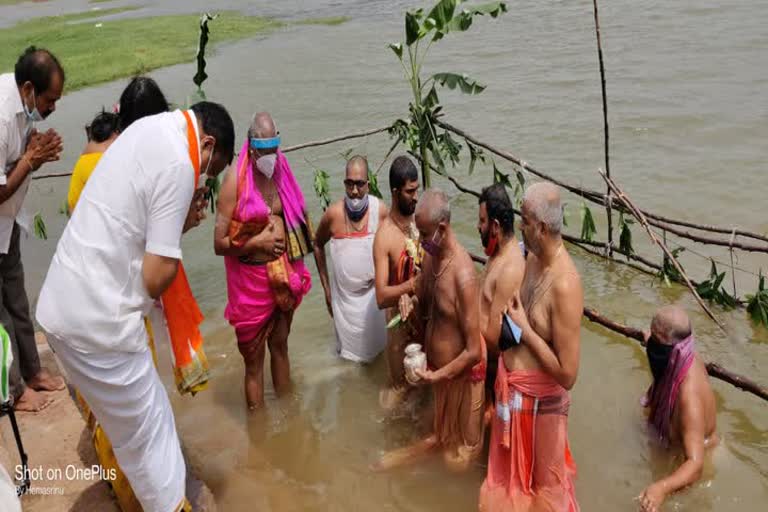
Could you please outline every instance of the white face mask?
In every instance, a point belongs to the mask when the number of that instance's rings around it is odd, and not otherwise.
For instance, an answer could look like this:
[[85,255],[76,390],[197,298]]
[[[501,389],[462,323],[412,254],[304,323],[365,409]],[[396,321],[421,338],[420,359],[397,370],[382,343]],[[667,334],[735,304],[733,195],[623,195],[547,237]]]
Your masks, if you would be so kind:
[[30,122],[40,122],[44,120],[43,116],[39,112],[36,106],[36,98],[34,88],[32,95],[34,108],[30,111],[27,106],[26,103],[22,102],[23,104],[24,111],[27,117]]
[[276,162],[277,154],[269,154],[259,157],[256,161],[256,167],[263,175],[269,179],[271,179],[274,174]]

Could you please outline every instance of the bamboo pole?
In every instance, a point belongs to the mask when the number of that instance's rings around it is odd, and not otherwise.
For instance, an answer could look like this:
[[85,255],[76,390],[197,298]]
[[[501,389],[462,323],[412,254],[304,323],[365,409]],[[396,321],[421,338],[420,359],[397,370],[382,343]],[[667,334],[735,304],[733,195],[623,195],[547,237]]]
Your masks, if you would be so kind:
[[706,305],[699,295],[691,281],[673,253],[667,248],[666,244],[659,240],[651,228],[644,214],[638,210],[625,193],[603,172],[598,172],[612,190],[616,196],[625,206],[645,229],[652,241],[661,248],[664,253],[672,262],[675,267],[682,277],[698,303],[705,312],[720,328],[725,333],[727,333],[723,325]]
[[[605,70],[603,57],[597,0],[593,0],[593,6],[596,38],[597,44],[599,67],[601,79],[602,104],[604,127],[604,149],[605,171],[606,175],[611,178],[609,154],[609,132]],[[607,186],[605,206],[607,217],[607,228],[608,232],[606,253],[608,257],[613,257],[613,226],[611,189]]]
[[[538,169],[526,162],[525,169],[539,178],[557,185],[593,203],[604,206],[607,200],[607,196],[597,191],[578,186],[572,185],[556,178]],[[678,220],[653,213],[645,210],[640,210],[649,220],[650,224],[663,229],[668,229],[670,225],[687,227],[702,231],[723,234],[732,234],[733,229]],[[443,128],[454,133],[475,145],[491,152],[522,167],[522,159],[509,152],[495,147],[476,138],[464,131],[438,119],[437,124]],[[729,242],[723,240],[700,237],[694,239],[692,234],[679,230],[670,231],[677,235],[700,243],[730,246]],[[768,236],[737,229],[736,234],[740,236],[768,242]],[[749,245],[734,243],[733,247],[756,252],[768,252],[768,246]],[[622,208],[622,203],[614,197],[611,202],[613,208]]]

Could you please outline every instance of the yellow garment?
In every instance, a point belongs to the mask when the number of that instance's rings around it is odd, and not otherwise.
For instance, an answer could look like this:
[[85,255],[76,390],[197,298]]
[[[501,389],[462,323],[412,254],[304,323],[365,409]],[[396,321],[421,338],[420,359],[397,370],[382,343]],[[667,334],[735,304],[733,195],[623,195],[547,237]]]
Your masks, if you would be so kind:
[[75,165],[70,181],[67,199],[67,202],[70,212],[74,210],[84,187],[91,174],[99,161],[103,153],[90,153],[82,154]]

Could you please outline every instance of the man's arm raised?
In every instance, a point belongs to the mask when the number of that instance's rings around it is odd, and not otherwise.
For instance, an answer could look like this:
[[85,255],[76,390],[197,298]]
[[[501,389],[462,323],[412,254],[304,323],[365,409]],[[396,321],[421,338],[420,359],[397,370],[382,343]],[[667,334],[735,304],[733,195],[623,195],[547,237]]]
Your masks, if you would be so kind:
[[580,347],[580,331],[583,308],[583,294],[580,278],[574,274],[568,274],[562,278],[558,279],[552,287],[551,325],[552,339],[552,347],[535,332],[529,323],[518,292],[509,304],[508,313],[512,319],[522,330],[522,342],[528,345],[540,363],[544,371],[550,375],[564,388],[570,390],[575,383],[578,372]]
[[327,308],[330,316],[333,317],[331,290],[329,281],[326,256],[325,251],[325,246],[332,236],[331,229],[331,222],[335,205],[331,205],[324,213],[317,227],[313,248],[314,256],[316,261],[321,283],[324,291]]
[[384,309],[397,306],[399,300],[402,295],[414,293],[415,289],[415,277],[401,284],[393,286],[389,285],[390,278],[389,252],[391,244],[392,231],[385,226],[383,229],[379,229],[374,239],[374,245],[375,283],[377,304],[380,309]]
[[692,484],[701,478],[705,448],[705,420],[700,401],[694,390],[689,379],[683,384],[679,397],[679,406],[682,437],[686,459],[673,473],[647,487],[639,499],[643,512],[657,512],[667,496]]

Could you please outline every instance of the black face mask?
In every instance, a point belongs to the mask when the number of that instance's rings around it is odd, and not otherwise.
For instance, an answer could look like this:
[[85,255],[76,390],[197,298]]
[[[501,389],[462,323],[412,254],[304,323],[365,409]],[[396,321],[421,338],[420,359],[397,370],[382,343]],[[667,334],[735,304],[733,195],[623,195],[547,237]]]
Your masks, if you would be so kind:
[[646,346],[646,351],[652,373],[654,378],[654,382],[658,382],[663,377],[668,365],[674,346],[661,343],[655,336],[651,335]]

